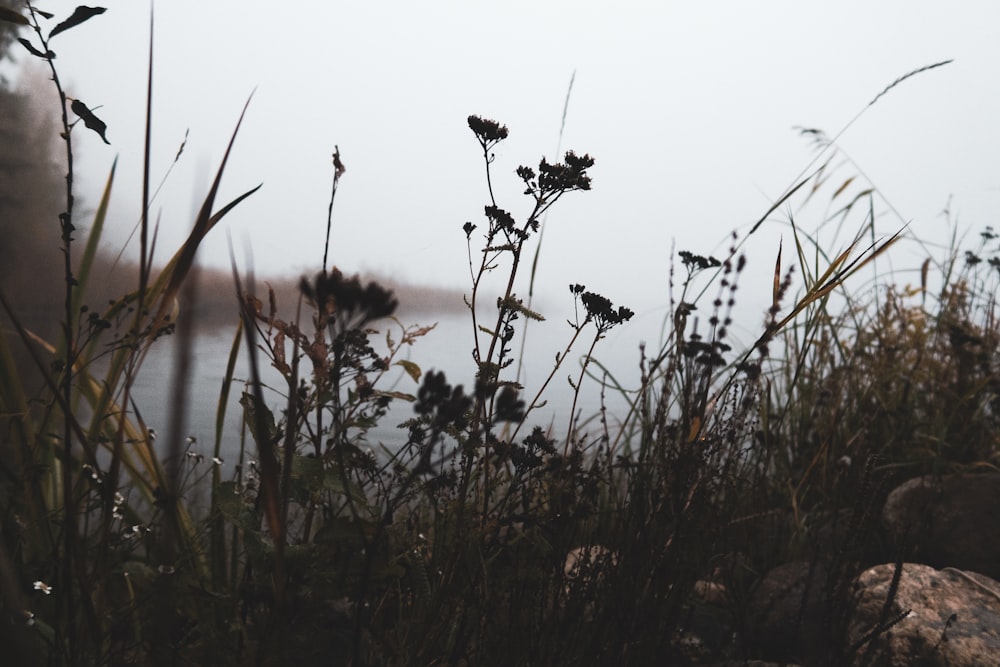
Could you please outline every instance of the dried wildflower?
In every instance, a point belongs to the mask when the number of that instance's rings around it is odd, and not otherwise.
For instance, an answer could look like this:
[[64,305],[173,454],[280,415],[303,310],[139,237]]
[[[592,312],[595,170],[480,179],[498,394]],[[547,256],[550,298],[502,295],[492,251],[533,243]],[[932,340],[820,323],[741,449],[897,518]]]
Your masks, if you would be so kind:
[[447,425],[454,425],[458,429],[464,428],[467,422],[466,412],[472,407],[472,399],[465,395],[461,385],[453,387],[447,383],[444,372],[429,371],[424,377],[424,382],[418,391],[417,401],[414,407],[415,413],[422,415],[433,415],[433,421],[436,426],[441,428]]
[[399,304],[391,292],[373,281],[363,286],[359,277],[347,278],[335,267],[329,274],[322,272],[318,274],[312,283],[303,278],[300,282],[300,289],[304,296],[313,301],[321,311],[325,311],[331,314],[342,330],[360,328],[373,321],[392,315]]
[[594,164],[595,160],[587,154],[578,157],[573,151],[568,151],[564,157],[564,163],[549,164],[543,156],[539,164],[539,173],[536,184],[538,192],[543,196],[573,190],[590,190],[591,182],[590,178],[585,171]]
[[509,386],[504,386],[497,397],[495,409],[495,413],[497,421],[519,423],[524,419],[525,404],[523,400],[519,399],[517,390]]
[[622,306],[615,309],[609,299],[593,292],[583,292],[579,297],[586,310],[588,321],[593,320],[601,332],[606,332],[615,326],[630,320],[634,314],[630,309]]
[[52,587],[48,585],[42,581],[38,580],[33,582],[33,586],[34,590],[40,591],[49,596],[52,592]]
[[507,138],[509,133],[507,127],[500,124],[496,121],[473,115],[470,115],[467,120],[469,127],[474,133],[485,150],[495,145],[500,141]]
[[692,272],[696,270],[703,270],[720,266],[720,261],[712,256],[706,257],[682,250],[678,253],[681,258],[683,264]]

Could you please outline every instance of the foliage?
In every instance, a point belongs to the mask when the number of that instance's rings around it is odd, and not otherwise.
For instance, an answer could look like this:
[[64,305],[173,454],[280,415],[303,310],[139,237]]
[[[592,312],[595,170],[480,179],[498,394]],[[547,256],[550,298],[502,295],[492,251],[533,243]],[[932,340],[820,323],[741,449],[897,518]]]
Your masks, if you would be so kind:
[[[18,664],[483,664],[685,664],[754,656],[750,600],[765,571],[778,564],[804,558],[823,573],[825,626],[809,662],[842,665],[865,648],[845,645],[854,576],[872,558],[896,558],[878,547],[875,522],[890,474],[996,468],[997,338],[994,301],[1000,254],[992,228],[964,255],[955,249],[939,263],[941,290],[930,289],[931,258],[923,264],[920,287],[896,285],[897,274],[879,272],[879,259],[905,235],[876,235],[876,190],[849,176],[830,194],[830,204],[854,197],[817,227],[863,220],[852,239],[822,242],[789,217],[801,292],[779,246],[762,333],[742,351],[732,339],[733,312],[747,259],[736,234],[722,259],[682,249],[671,267],[667,334],[655,349],[641,348],[638,381],[610,377],[595,385],[596,350],[607,333],[633,319],[633,312],[577,282],[568,286],[576,311],[552,370],[535,395],[525,395],[516,372],[515,336],[543,316],[515,292],[527,256],[537,256],[543,217],[560,199],[590,191],[593,156],[572,152],[513,170],[524,187],[527,215],[518,216],[494,197],[495,148],[510,132],[498,121],[470,115],[467,122],[482,154],[487,194],[482,219],[461,225],[468,247],[472,352],[468,385],[421,367],[402,354],[433,328],[400,323],[394,293],[329,265],[330,217],[320,268],[287,304],[233,267],[234,296],[240,315],[220,396],[213,455],[208,461],[183,434],[180,408],[158,441],[130,394],[149,348],[168,334],[180,339],[174,402],[183,406],[192,343],[189,281],[199,244],[220,219],[254,190],[217,209],[214,201],[229,149],[186,241],[159,272],[152,270],[147,166],[137,286],[101,310],[86,305],[88,280],[111,193],[112,171],[82,252],[74,253],[73,132],[80,122],[106,142],[108,129],[85,103],[65,97],[54,65],[51,39],[100,15],[101,8],[83,8],[46,31],[53,17],[29,5],[27,52],[47,64],[60,97],[68,183],[59,222],[64,293],[59,335],[50,342],[27,328],[5,294],[0,296],[9,325],[0,336],[0,521],[0,607],[5,617],[0,635]],[[582,349],[580,370],[569,382],[575,398],[564,426],[542,429],[531,420],[567,361]],[[631,406],[619,429],[601,416],[588,427],[578,419],[576,398],[585,390],[619,391]],[[240,392],[242,455],[233,478],[223,479],[219,455],[229,394]],[[832,187],[833,156],[788,189],[749,234],[798,196],[803,206]],[[397,447],[377,444],[371,434],[397,400],[413,405]],[[27,356],[45,383],[36,393],[17,370],[16,356]],[[251,372],[243,387],[233,377],[243,343]],[[345,167],[336,149],[330,211]],[[861,296],[847,287],[871,269],[875,277]],[[504,286],[495,304],[483,294],[488,277]],[[705,624],[727,635],[722,642],[703,642]],[[837,144],[810,130],[825,154]]]

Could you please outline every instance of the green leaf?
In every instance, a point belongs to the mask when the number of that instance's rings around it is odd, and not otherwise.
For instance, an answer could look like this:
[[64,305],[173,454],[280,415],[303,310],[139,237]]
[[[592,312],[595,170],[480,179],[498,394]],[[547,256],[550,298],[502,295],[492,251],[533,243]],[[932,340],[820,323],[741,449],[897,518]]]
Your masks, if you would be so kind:
[[100,7],[96,7],[78,6],[70,17],[53,28],[49,35],[49,39],[88,20],[94,16],[105,13],[106,8]]
[[113,163],[87,238],[84,254],[80,260],[77,275],[78,282],[80,289],[74,291],[73,312],[79,311],[89,278],[90,273],[102,235],[110,199],[117,163],[117,157]]
[[293,478],[300,478],[311,490],[315,490],[321,487],[324,482],[324,469],[323,460],[319,458],[295,455],[292,462],[292,473]]
[[394,364],[402,367],[406,372],[415,382],[419,382],[422,372],[421,368],[414,362],[407,360],[399,360]]
[[259,448],[269,444],[275,442],[277,430],[275,424],[273,414],[267,406],[262,403],[259,405],[262,411],[263,423],[267,431],[266,433],[259,433],[256,411],[257,407],[252,395],[244,391],[240,400],[240,404],[244,409],[244,421]]
[[6,7],[0,6],[0,20],[19,25],[29,25],[29,22],[27,18],[12,9]]
[[245,503],[242,496],[242,491],[235,482],[228,481],[219,484],[215,494],[215,507],[230,523],[246,531],[254,532],[259,530],[260,520],[252,505]]
[[339,469],[335,468],[329,468],[324,471],[323,489],[342,496],[350,496],[355,505],[360,508],[368,508],[368,503],[364,491],[359,485],[349,479],[346,480],[347,485],[346,490],[344,484],[345,480],[343,475]]
[[87,128],[92,130],[98,134],[106,144],[110,144],[105,135],[106,131],[106,124],[94,115],[92,111],[80,99],[74,99],[71,104],[71,110],[84,121]]
[[365,538],[373,536],[376,530],[372,523],[362,520],[358,522],[342,517],[333,517],[325,521],[314,537],[314,543],[324,545],[346,545],[351,544],[364,547]]

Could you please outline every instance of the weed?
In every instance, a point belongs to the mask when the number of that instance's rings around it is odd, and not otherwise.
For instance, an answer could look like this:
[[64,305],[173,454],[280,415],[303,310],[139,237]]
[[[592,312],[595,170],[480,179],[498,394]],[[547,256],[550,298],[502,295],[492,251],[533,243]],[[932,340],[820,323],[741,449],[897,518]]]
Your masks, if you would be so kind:
[[[4,9],[0,18],[35,31],[24,47],[49,67],[61,106],[68,186],[59,220],[64,296],[53,343],[29,330],[5,296],[0,296],[9,325],[0,336],[0,474],[0,599],[6,619],[0,632],[20,664],[289,664],[694,664],[722,658],[751,658],[755,643],[749,602],[767,570],[798,559],[809,561],[809,577],[791,631],[807,632],[806,600],[824,600],[815,654],[845,659],[900,620],[886,617],[860,643],[846,645],[855,575],[880,552],[875,524],[891,473],[995,468],[997,415],[996,234],[987,228],[976,248],[938,260],[942,289],[930,290],[931,257],[923,263],[919,287],[898,284],[895,273],[880,273],[881,257],[908,236],[875,234],[877,190],[853,174],[834,187],[834,159],[811,163],[751,230],[753,235],[784,205],[809,203],[831,189],[830,207],[841,205],[810,234],[789,214],[795,260],[776,252],[769,307],[756,340],[739,350],[730,333],[746,258],[738,235],[720,258],[681,249],[671,263],[668,328],[659,347],[639,350],[639,380],[594,379],[600,342],[634,313],[578,282],[568,287],[576,312],[551,371],[534,395],[525,395],[517,373],[529,323],[545,316],[514,290],[529,258],[533,278],[544,216],[560,199],[590,191],[594,157],[570,151],[513,170],[527,201],[523,217],[495,198],[496,147],[510,135],[503,123],[473,115],[466,120],[483,159],[486,199],[481,219],[460,226],[467,243],[472,354],[464,384],[403,357],[433,326],[409,326],[396,319],[399,297],[380,284],[343,274],[330,254],[334,199],[346,169],[336,146],[324,247],[317,274],[302,279],[294,296],[260,289],[252,272],[232,271],[238,319],[221,393],[211,458],[184,437],[181,407],[165,426],[146,424],[131,392],[149,349],[167,335],[179,341],[172,402],[184,405],[192,347],[188,287],[199,245],[219,220],[256,189],[215,210],[228,150],[185,243],[156,271],[150,204],[148,146],[135,288],[100,310],[86,304],[88,283],[111,192],[113,168],[83,250],[74,253],[73,132],[79,124],[105,141],[114,134],[87,105],[62,93],[51,40],[101,14],[86,7],[47,30],[51,16],[29,4],[26,15]],[[571,380],[572,408],[558,428],[543,429],[531,420],[575,349],[583,361]],[[592,428],[576,411],[584,391],[621,392],[629,408],[616,429],[603,418]],[[239,392],[242,415],[241,452],[232,477],[224,478],[220,456],[228,397]],[[396,401],[413,406],[398,446],[385,447],[371,435]],[[841,230],[860,215],[859,231],[846,241],[820,242],[820,228]],[[33,392],[16,369],[16,355],[31,361],[44,385]],[[234,371],[243,346],[251,371],[241,388]],[[823,154],[837,151],[836,140],[808,129]],[[861,295],[846,286],[870,270],[876,276]],[[871,102],[912,76],[941,63],[902,76]],[[485,296],[495,280],[501,294]]]

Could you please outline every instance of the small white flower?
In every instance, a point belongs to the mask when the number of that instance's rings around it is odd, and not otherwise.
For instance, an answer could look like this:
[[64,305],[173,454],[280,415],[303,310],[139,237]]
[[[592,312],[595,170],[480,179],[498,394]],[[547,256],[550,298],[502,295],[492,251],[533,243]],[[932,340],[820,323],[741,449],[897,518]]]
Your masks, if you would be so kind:
[[172,574],[176,571],[174,567],[169,565],[161,565],[157,568],[159,573],[168,575]]
[[154,428],[148,428],[148,433],[150,441],[155,441],[157,437],[157,434]]
[[119,492],[115,492],[114,497],[114,504],[116,508],[124,504],[125,500],[124,496]]
[[223,460],[222,458],[218,457],[213,457],[212,462],[216,465],[222,465],[224,461]]
[[195,436],[189,435],[186,439],[187,444],[192,445],[190,444],[195,444],[197,443],[197,439]]
[[34,590],[42,591],[46,595],[50,595],[52,592],[52,588],[43,582],[38,580],[33,583]]
[[25,623],[29,627],[35,625],[35,618],[33,613],[29,610],[25,609],[24,611]]

